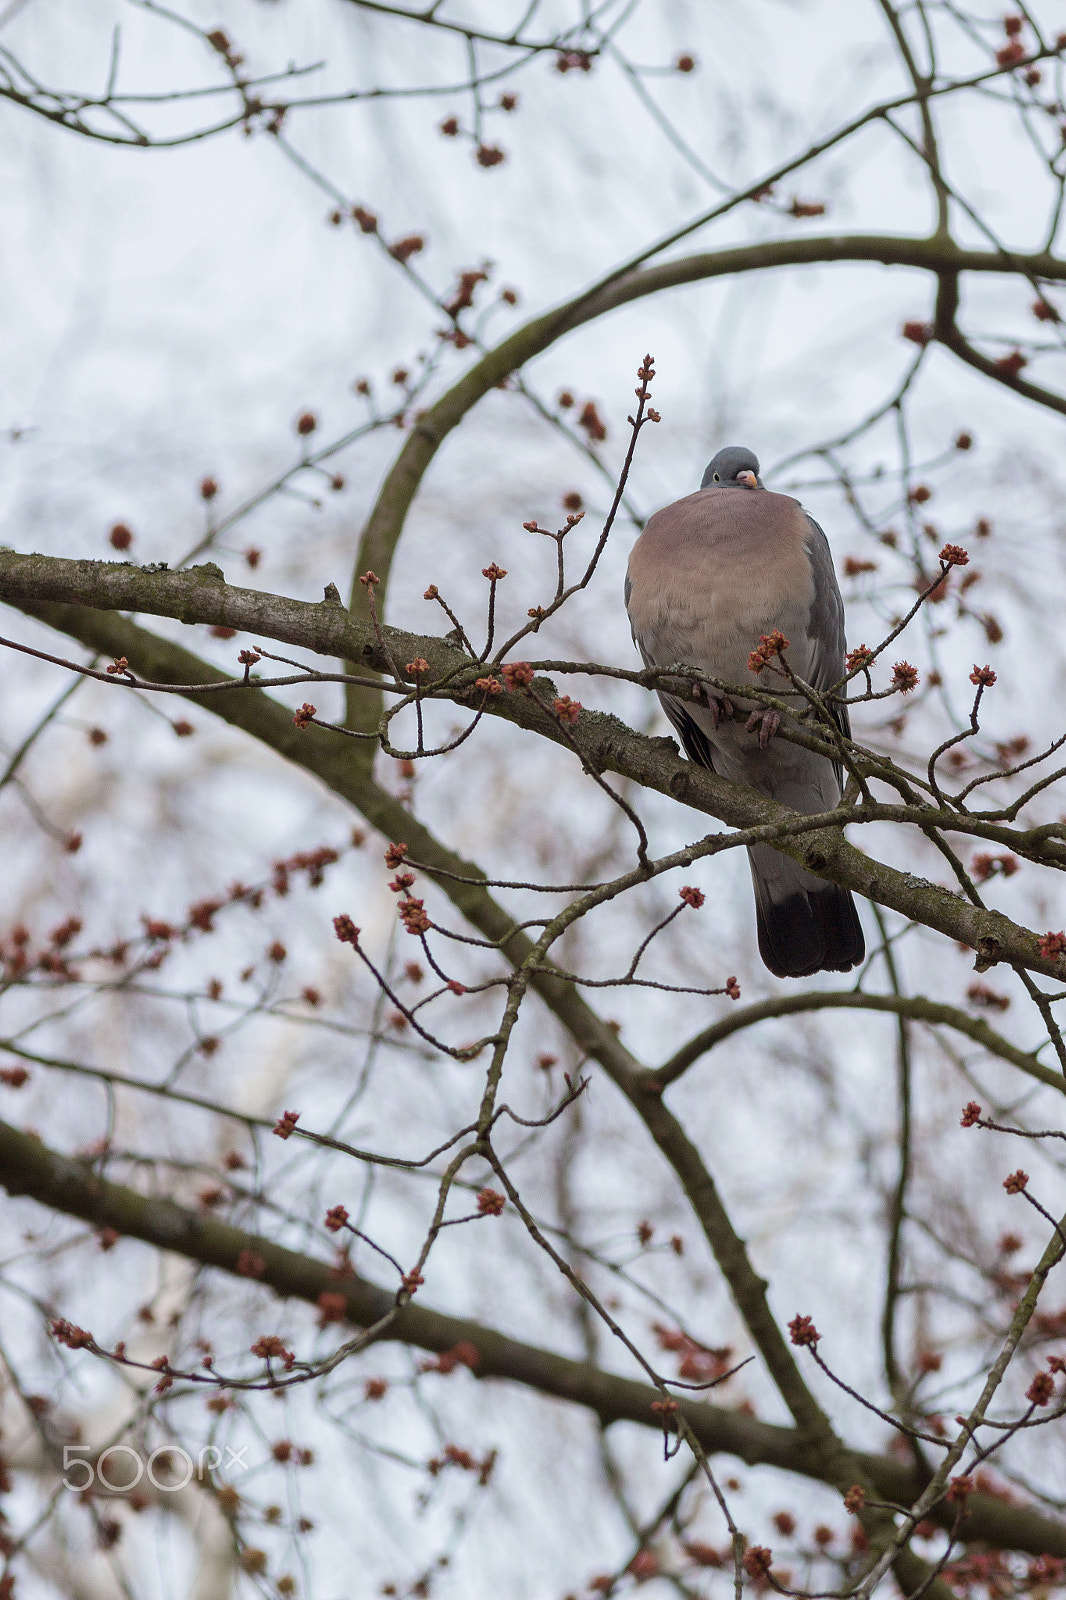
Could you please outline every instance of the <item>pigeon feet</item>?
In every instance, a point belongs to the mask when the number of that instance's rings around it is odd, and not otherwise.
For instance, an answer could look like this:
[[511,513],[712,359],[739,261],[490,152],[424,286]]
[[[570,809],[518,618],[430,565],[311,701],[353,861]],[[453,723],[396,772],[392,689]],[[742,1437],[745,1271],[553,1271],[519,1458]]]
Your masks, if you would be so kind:
[[712,716],[713,724],[716,731],[722,721],[731,721],[734,716],[734,707],[731,701],[725,696],[720,697],[708,696],[708,703]]
[[761,711],[753,711],[746,722],[746,731],[750,733],[758,730],[758,741],[760,749],[766,749],[770,741],[779,729],[780,723],[780,715],[775,711],[769,709]]
[[718,696],[710,692],[702,685],[695,683],[692,687],[692,699],[697,700],[705,700],[711,715],[713,727],[716,731],[722,722],[732,720],[734,713],[733,703],[725,696]]

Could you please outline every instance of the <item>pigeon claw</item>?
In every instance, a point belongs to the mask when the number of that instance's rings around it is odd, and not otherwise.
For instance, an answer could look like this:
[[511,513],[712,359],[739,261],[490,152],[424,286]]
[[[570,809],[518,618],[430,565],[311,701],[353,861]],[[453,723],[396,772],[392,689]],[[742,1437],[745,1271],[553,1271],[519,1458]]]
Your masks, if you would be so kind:
[[722,722],[732,720],[734,713],[733,703],[725,696],[720,697],[708,694],[707,699],[714,729],[718,729]]
[[753,711],[746,722],[746,731],[750,733],[755,732],[758,728],[758,741],[760,749],[765,749],[780,727],[780,715],[775,711],[768,709],[761,711]]
[[734,706],[727,696],[716,695],[698,682],[693,682],[690,695],[694,701],[706,701],[711,717],[713,727],[716,731],[722,722],[732,720],[735,713]]

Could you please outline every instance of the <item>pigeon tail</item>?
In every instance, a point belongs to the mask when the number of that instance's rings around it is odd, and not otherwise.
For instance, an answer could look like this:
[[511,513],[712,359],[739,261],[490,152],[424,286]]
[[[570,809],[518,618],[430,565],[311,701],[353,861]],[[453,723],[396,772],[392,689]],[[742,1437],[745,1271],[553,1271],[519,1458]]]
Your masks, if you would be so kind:
[[777,856],[772,876],[765,874],[755,851],[749,852],[756,903],[759,952],[766,966],[776,977],[806,977],[823,970],[846,972],[865,958],[865,942],[852,895],[847,889],[818,879],[796,866],[788,892],[782,895],[781,856]]

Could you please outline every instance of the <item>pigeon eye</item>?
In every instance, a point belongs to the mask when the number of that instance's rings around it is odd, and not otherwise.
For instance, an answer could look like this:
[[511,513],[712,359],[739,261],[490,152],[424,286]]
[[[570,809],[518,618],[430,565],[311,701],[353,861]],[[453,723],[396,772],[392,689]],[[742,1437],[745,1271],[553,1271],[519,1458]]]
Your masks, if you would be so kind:
[[715,472],[713,475],[713,482],[719,482],[721,481],[719,472]]

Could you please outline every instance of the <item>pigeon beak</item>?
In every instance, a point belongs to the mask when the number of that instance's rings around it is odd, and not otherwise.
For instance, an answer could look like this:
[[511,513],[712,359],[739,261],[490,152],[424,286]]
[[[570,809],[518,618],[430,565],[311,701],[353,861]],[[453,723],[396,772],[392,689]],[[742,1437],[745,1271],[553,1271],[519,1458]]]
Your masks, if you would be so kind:
[[754,489],[758,487],[758,480],[755,473],[749,470],[736,473],[736,481],[743,484],[750,489]]

